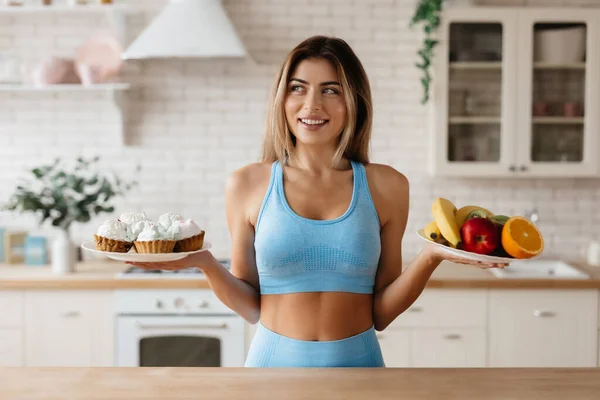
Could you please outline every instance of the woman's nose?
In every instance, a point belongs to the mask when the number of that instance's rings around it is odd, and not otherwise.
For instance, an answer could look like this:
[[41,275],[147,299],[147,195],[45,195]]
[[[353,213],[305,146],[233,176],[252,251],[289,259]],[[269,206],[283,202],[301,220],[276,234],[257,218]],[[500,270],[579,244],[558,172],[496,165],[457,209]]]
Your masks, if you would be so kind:
[[317,93],[312,92],[314,93],[308,93],[308,94],[305,99],[304,106],[305,109],[310,110],[317,110],[321,108],[322,106],[322,101],[321,96]]

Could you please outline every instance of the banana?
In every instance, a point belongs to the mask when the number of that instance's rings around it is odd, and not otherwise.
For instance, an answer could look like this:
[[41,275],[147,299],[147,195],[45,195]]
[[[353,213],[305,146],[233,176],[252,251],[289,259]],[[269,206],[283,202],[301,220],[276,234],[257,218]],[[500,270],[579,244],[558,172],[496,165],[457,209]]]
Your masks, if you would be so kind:
[[444,238],[443,237],[435,221],[431,221],[430,223],[425,226],[424,231],[426,237],[430,240],[436,242],[440,239]]
[[449,243],[452,247],[456,247],[461,241],[460,232],[456,222],[456,218],[455,213],[458,211],[452,202],[444,198],[438,198],[434,200],[432,207],[432,213],[435,221],[442,235]]
[[460,230],[466,219],[469,214],[473,211],[483,211],[489,219],[495,215],[490,211],[482,207],[471,205],[461,207],[461,208],[457,210],[455,218],[456,220],[456,224],[459,230]]

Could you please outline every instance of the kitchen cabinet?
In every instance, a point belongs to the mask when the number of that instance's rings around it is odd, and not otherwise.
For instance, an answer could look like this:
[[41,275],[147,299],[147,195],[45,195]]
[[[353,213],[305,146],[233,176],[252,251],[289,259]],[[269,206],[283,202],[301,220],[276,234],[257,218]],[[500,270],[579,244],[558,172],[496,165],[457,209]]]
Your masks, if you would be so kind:
[[410,358],[410,346],[411,342],[410,338],[411,332],[407,329],[395,329],[391,327],[382,332],[378,332],[377,335],[386,367],[396,368],[407,367],[411,367]]
[[0,366],[6,367],[9,366],[23,366],[24,364],[23,355],[22,328],[0,328]]
[[21,291],[0,291],[0,366],[24,366],[23,347],[22,339],[23,333],[23,296]]
[[582,177],[597,176],[600,165],[598,161],[599,145],[597,135],[600,125],[600,10],[581,8],[482,7],[478,8],[449,8],[443,11],[433,63],[433,82],[430,106],[432,111],[430,169],[433,175],[457,177]]
[[486,290],[471,289],[465,290],[441,289],[430,289],[424,291],[411,307],[402,314],[382,333],[380,341],[386,365],[392,367],[484,367],[486,363],[486,332],[487,294]]
[[491,290],[489,302],[489,366],[494,367],[593,367],[597,366],[598,342],[597,338],[598,322],[598,290]]
[[25,292],[25,366],[113,366],[114,340],[112,297],[112,292],[107,290],[91,291],[50,291],[37,290]]

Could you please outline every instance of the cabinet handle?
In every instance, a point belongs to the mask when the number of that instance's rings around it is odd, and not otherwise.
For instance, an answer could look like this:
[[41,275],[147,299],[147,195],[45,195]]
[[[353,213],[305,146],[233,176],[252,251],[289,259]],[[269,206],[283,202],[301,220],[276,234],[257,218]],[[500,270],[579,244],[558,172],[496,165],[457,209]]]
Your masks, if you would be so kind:
[[447,334],[443,336],[445,338],[443,339],[452,340],[457,340],[462,338],[463,337],[459,334]]
[[423,310],[423,308],[419,306],[413,306],[415,307],[411,307],[406,311],[413,312],[422,312]]
[[509,168],[510,171],[514,172],[516,171],[516,167],[515,165],[511,165]]
[[71,318],[73,317],[77,317],[81,314],[79,313],[81,312],[72,310],[70,311],[62,312],[61,315],[63,317]]
[[538,310],[534,310],[533,315],[536,317],[555,317],[556,315],[556,313],[552,311],[546,311]]
[[520,166],[520,171],[525,172],[523,171],[527,171],[528,167],[527,169],[527,166],[523,165]]
[[210,324],[212,323],[200,324],[146,324],[140,321],[136,321],[136,326],[141,329],[203,329],[228,329],[229,325],[225,322]]

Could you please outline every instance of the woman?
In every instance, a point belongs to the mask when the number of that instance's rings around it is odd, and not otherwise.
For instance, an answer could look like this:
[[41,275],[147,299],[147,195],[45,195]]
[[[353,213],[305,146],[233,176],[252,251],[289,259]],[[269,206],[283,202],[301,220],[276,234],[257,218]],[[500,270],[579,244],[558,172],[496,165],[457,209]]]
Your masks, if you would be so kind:
[[135,264],[147,268],[176,269],[199,267],[220,300],[250,323],[258,325],[245,366],[383,367],[384,363],[375,332],[383,330],[418,298],[432,273],[443,259],[487,267],[498,267],[450,257],[433,245],[427,245],[402,275],[402,240],[407,221],[409,205],[409,185],[406,177],[389,166],[368,163],[368,151],[372,122],[371,94],[368,79],[360,62],[349,46],[341,39],[316,36],[301,42],[287,57],[280,70],[271,96],[262,161],[237,170],[228,181],[226,192],[227,219],[232,241],[231,273],[221,266],[209,252],[201,252],[170,263]]

